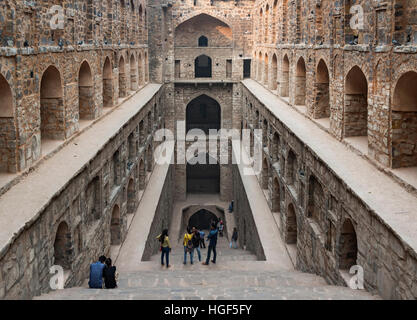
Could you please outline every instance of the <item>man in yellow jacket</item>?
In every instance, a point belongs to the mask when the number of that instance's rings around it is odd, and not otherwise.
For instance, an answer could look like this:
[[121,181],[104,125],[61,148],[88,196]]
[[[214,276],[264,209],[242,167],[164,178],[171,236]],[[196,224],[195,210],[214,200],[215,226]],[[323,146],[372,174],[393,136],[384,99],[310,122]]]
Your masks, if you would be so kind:
[[184,262],[182,263],[186,264],[187,253],[191,254],[190,255],[190,261],[192,265],[193,263],[193,258],[192,251],[193,247],[191,239],[192,239],[192,235],[193,236],[189,227],[187,227],[187,230],[184,236],[183,242],[184,248]]

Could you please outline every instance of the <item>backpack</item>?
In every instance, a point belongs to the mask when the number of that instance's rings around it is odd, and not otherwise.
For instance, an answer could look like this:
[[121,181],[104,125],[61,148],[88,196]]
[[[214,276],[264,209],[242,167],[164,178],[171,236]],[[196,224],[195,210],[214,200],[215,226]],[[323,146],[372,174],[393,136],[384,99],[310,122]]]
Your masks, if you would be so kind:
[[194,233],[192,238],[192,242],[194,247],[198,247],[200,243],[201,239],[200,234],[199,232],[195,233]]

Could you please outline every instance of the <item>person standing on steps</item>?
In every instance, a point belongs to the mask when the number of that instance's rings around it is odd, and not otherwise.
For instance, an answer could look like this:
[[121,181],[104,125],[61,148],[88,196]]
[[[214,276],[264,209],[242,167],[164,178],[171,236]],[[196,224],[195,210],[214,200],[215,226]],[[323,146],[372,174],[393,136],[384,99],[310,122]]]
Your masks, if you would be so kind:
[[200,248],[206,248],[204,238],[205,234],[204,231],[201,230],[199,231],[200,235]]
[[161,247],[160,252],[161,250],[161,265],[164,266],[164,255],[166,258],[166,267],[168,268],[170,267],[169,260],[169,254],[171,250],[171,247],[168,235],[168,229],[164,229],[161,235],[160,234],[157,238],[160,242]]
[[237,229],[238,228],[234,227],[232,236],[230,244],[230,248],[232,248],[232,244],[236,250],[237,248],[237,244],[238,234]]
[[219,236],[222,237],[223,237],[224,224],[222,220],[220,220],[218,229],[219,231]]
[[216,251],[217,239],[218,233],[218,229],[215,227],[217,226],[213,224],[211,227],[211,230],[208,236],[207,235],[207,240],[209,240],[208,252],[207,255],[206,262],[203,263],[203,265],[209,265],[210,258],[211,254],[211,251],[213,251],[213,259],[211,262],[215,264],[216,262],[216,255],[217,257]]
[[198,258],[200,263],[201,261],[201,255],[200,246],[199,248],[201,241],[200,237],[200,233],[194,226],[192,229],[193,238],[192,236],[192,241],[193,247],[191,255],[193,256],[194,254],[194,250],[196,250],[198,254]]
[[191,254],[190,255],[190,263],[193,264],[193,257],[192,252],[193,254],[193,249],[192,238],[193,236],[189,227],[187,227],[187,230],[184,236],[183,242],[184,248],[184,260],[183,264],[186,264],[187,253]]
[[104,267],[103,274],[105,286],[106,289],[112,289],[117,287],[117,279],[116,266],[112,266],[112,260],[109,258],[107,258],[105,262],[106,266]]

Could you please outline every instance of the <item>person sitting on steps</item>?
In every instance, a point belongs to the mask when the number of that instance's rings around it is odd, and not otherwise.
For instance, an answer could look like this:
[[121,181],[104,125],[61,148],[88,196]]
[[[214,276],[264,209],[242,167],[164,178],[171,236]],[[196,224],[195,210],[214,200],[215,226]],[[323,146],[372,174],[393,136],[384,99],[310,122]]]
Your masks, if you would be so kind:
[[112,260],[109,258],[107,258],[105,262],[106,266],[104,267],[103,274],[105,286],[106,289],[110,289],[118,287],[117,286],[117,279],[116,266],[112,266]]
[[102,256],[99,257],[99,261],[95,262],[90,265],[90,276],[88,284],[89,284],[89,288],[103,289],[103,270],[105,266],[106,257],[102,255]]

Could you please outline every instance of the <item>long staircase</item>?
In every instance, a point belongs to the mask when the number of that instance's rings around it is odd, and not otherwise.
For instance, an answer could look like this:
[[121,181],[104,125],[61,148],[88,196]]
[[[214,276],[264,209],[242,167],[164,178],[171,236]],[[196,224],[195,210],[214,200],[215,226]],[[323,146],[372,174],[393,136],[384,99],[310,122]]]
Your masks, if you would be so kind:
[[[217,263],[204,266],[199,262],[197,252],[194,252],[194,264],[190,265],[189,253],[187,257],[187,265],[183,264],[184,251],[180,241],[174,244],[170,257],[171,268],[161,267],[159,254],[152,256],[151,261],[140,262],[136,271],[120,272],[118,288],[106,290],[96,289],[88,289],[87,286],[54,291],[34,299],[85,300],[109,300],[120,299],[124,300],[149,299],[166,300],[173,299],[196,300],[236,299],[240,300],[251,299],[255,300],[264,299],[284,300],[295,299],[379,299],[365,291],[353,290],[349,288],[328,285],[321,277],[284,268],[264,261],[258,261],[255,255],[247,251],[240,249],[229,248],[229,243],[226,237],[219,237],[217,249]],[[202,261],[206,259],[207,249],[201,249]]]

